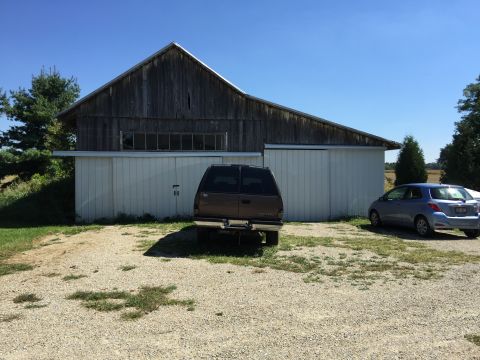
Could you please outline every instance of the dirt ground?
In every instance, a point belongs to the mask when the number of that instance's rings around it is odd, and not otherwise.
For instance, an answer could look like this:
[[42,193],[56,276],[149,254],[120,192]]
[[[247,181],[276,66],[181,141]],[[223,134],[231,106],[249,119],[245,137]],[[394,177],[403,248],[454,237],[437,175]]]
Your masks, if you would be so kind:
[[[350,282],[326,277],[317,282],[304,282],[305,274],[287,271],[228,264],[215,264],[201,259],[139,251],[139,244],[161,242],[164,235],[161,230],[130,226],[107,226],[102,229],[70,236],[50,236],[41,240],[38,247],[15,257],[12,261],[36,264],[35,269],[0,277],[0,316],[19,315],[18,319],[0,322],[0,359],[232,359],[375,358],[480,359],[480,348],[463,337],[468,334],[480,334],[480,264],[468,263],[452,267],[439,279],[422,280],[408,278],[397,281],[377,281],[362,290]],[[163,306],[135,321],[120,320],[120,312],[101,312],[83,307],[79,301],[65,299],[69,295],[79,290],[100,291],[123,290],[133,292],[144,286],[166,286],[174,284],[178,288],[170,295],[176,299],[194,299],[196,308],[190,312],[183,306]],[[415,235],[407,230],[385,230],[375,233],[344,223],[313,223],[284,226],[283,235],[362,238],[366,236],[382,238],[388,231],[409,242],[417,242]],[[469,240],[455,233],[444,233],[422,243],[441,250],[456,250],[471,254],[480,254],[480,240]],[[348,256],[353,250],[331,247],[318,246],[307,248],[295,248],[291,252],[305,252],[320,257]],[[32,292],[43,299],[35,304],[47,306],[31,309],[12,301],[17,295]],[[181,232],[186,240],[196,236],[192,229]],[[86,275],[75,280],[63,281],[65,275]],[[121,266],[137,266],[129,271],[122,271]],[[363,252],[363,257],[374,256]]]

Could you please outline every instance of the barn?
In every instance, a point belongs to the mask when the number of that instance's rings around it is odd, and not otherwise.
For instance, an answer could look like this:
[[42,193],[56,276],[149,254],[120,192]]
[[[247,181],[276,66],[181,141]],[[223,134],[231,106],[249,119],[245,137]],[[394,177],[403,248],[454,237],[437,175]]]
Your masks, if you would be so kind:
[[348,216],[365,215],[369,204],[383,192],[384,180],[384,151],[399,148],[398,143],[264,100],[249,95],[228,81],[176,43],[172,43],[80,100],[58,115],[59,119],[76,128],[76,151],[55,151],[53,155],[75,157],[75,204],[77,220],[87,222],[102,218],[113,218],[121,214],[139,216],[149,214],[159,218],[192,216],[194,195],[205,169],[212,164],[247,164],[269,167],[275,175],[284,199],[285,219],[295,221],[320,221]]

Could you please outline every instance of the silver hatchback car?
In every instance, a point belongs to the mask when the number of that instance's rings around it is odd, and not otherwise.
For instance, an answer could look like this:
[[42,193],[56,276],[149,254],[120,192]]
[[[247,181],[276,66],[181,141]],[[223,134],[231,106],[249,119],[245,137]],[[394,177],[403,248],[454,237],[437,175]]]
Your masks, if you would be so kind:
[[369,209],[369,216],[372,226],[380,226],[386,224],[414,227],[420,236],[429,237],[435,230],[458,229],[464,232],[468,238],[477,238],[480,234],[479,204],[463,187],[451,185],[423,183],[400,185],[388,192],[372,203]]

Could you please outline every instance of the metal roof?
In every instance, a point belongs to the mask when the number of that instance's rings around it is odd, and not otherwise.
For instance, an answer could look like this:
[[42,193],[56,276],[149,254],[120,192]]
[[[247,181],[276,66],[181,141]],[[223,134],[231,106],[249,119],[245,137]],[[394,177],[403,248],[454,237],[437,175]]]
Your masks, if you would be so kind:
[[255,101],[289,112],[339,128],[378,140],[387,143],[391,149],[401,148],[401,144],[381,137],[346,126],[309,114],[268,101],[248,94],[228,80],[212,69],[176,42],[172,42],[161,49],[105,84],[82,98],[66,109],[57,114],[57,117],[61,117],[94,96],[141,67],[150,62],[157,57],[162,55],[172,48],[176,48],[183,52],[209,72],[221,80],[233,89],[240,94],[253,101]]

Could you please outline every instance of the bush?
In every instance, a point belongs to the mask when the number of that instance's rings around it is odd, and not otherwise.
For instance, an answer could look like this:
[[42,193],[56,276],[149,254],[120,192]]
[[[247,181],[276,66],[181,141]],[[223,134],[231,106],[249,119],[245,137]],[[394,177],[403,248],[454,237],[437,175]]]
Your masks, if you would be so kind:
[[71,176],[60,178],[54,178],[48,175],[42,175],[36,174],[28,181],[22,181],[10,186],[0,193],[0,226],[27,226],[67,224],[73,223],[75,218],[74,201],[74,178]]
[[0,151],[0,178],[9,175],[17,175],[22,179],[29,179],[32,175],[37,173],[44,174],[52,163],[50,151],[44,150],[29,149],[21,152],[9,149]]
[[395,185],[400,185],[408,183],[422,183],[426,182],[428,178],[423,153],[417,141],[411,136],[406,136],[403,142],[402,148],[399,154],[395,169],[396,178]]

